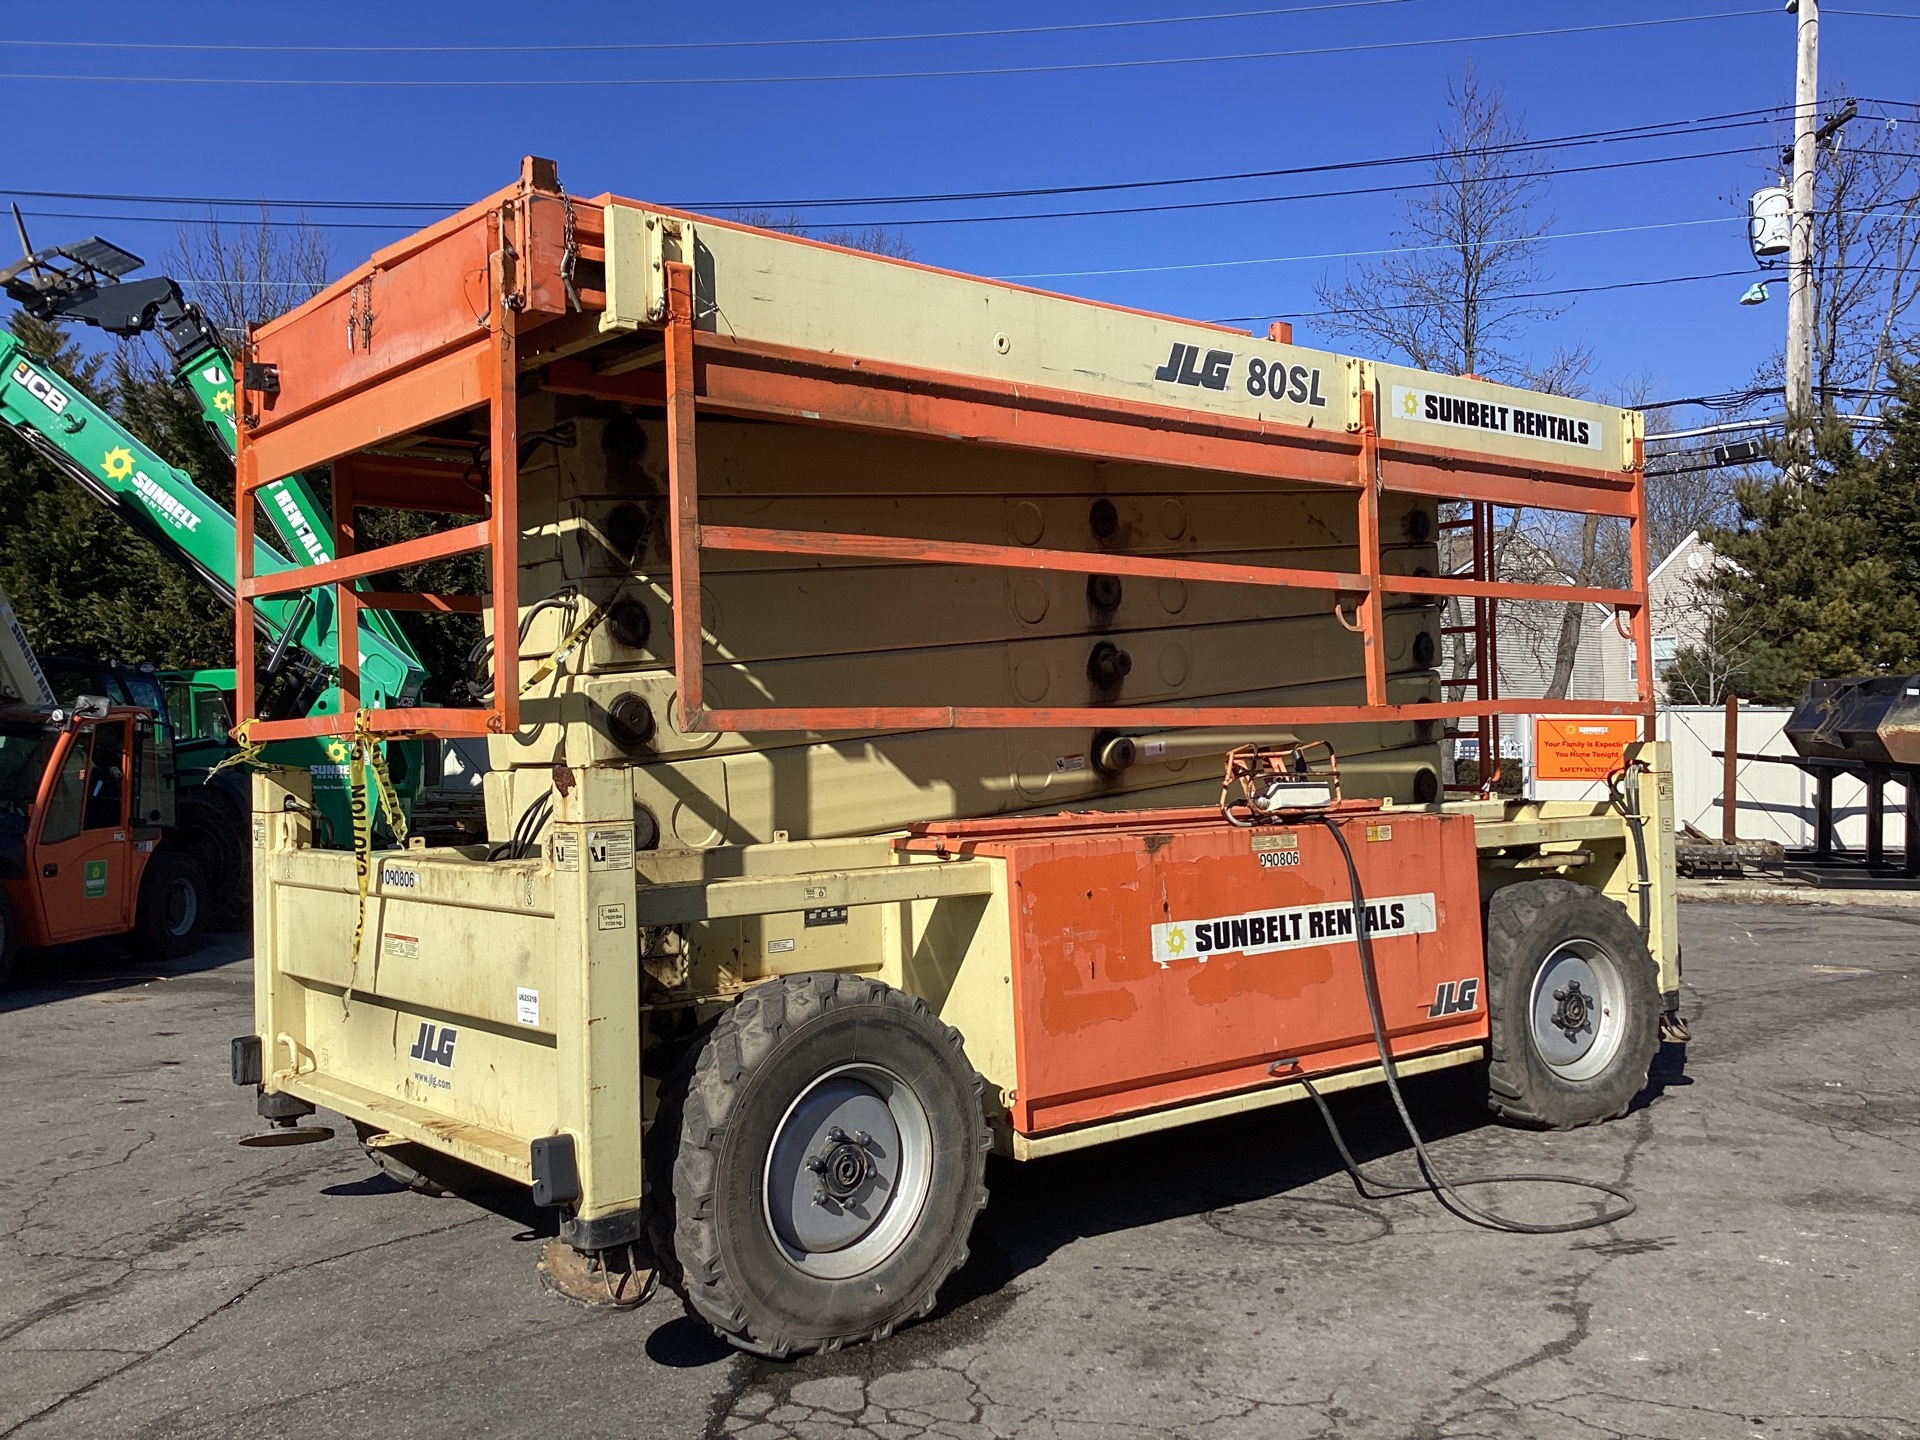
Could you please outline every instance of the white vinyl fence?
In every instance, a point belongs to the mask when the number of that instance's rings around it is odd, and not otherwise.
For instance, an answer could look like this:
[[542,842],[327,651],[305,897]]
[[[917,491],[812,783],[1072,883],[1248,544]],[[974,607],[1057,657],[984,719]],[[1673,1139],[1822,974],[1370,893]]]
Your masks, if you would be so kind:
[[[1659,735],[1673,743],[1677,818],[1686,819],[1713,837],[1721,835],[1721,761],[1709,752],[1723,748],[1724,710],[1716,707],[1676,707],[1659,713]],[[1741,839],[1776,839],[1789,847],[1810,847],[1814,841],[1815,783],[1813,777],[1793,766],[1757,761],[1740,761],[1737,776],[1737,825]],[[1738,751],[1751,755],[1789,755],[1793,748],[1782,732],[1790,709],[1741,706]],[[1866,840],[1865,785],[1844,775],[1835,780],[1833,790],[1836,842],[1841,851],[1863,851]],[[1885,789],[1883,844],[1896,851],[1904,845],[1904,787],[1890,782]]]

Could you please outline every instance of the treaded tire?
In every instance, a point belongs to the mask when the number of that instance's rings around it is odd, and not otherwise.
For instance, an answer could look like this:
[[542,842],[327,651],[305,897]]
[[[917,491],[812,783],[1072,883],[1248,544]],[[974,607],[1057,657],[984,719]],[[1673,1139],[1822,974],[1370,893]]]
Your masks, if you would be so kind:
[[[938,1019],[924,1001],[872,980],[834,974],[790,976],[756,986],[716,1019],[663,1087],[659,1115],[648,1139],[654,1247],[664,1274],[695,1314],[740,1349],[772,1358],[834,1350],[849,1342],[880,1339],[933,1309],[940,1286],[965,1262],[973,1220],[986,1203],[985,1158],[990,1141],[981,1103],[981,1081],[966,1059],[961,1035]],[[776,1239],[768,1214],[766,1180],[773,1143],[802,1097],[848,1064],[885,1067],[923,1109],[928,1134],[926,1195],[909,1229],[868,1270],[842,1278],[823,1278],[794,1264]]]
[[[1543,879],[1502,887],[1491,898],[1486,913],[1486,955],[1491,1054],[1487,1071],[1489,1109],[1506,1122],[1540,1128],[1571,1129],[1620,1116],[1645,1086],[1658,1044],[1661,1007],[1656,967],[1644,939],[1623,906],[1590,887],[1560,879]],[[1552,1066],[1535,1036],[1534,985],[1542,966],[1571,942],[1594,946],[1612,963],[1619,993],[1614,1019],[1620,1025],[1604,1064],[1593,1073],[1573,1079]]]
[[246,820],[222,794],[202,788],[186,791],[176,801],[176,840],[200,866],[206,879],[208,908],[207,929],[230,929],[245,917],[251,901],[251,872]]
[[401,1146],[376,1146],[370,1143],[373,1138],[387,1132],[361,1122],[353,1121],[356,1135],[369,1160],[387,1177],[415,1193],[441,1199],[455,1193],[455,1188],[443,1179],[433,1161],[441,1158],[425,1148],[409,1144]]
[[133,935],[145,951],[168,959],[182,957],[200,948],[208,909],[207,888],[204,872],[191,856],[163,845],[150,858],[142,875]]
[[4,989],[11,981],[18,948],[19,931],[16,914],[11,899],[4,890],[0,890],[0,989]]

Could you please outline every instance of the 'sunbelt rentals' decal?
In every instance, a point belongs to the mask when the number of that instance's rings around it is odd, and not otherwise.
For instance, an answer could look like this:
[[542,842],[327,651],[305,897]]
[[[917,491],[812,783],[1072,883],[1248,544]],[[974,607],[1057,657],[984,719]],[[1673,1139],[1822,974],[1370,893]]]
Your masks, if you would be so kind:
[[[1260,910],[1237,915],[1165,922],[1152,927],[1152,957],[1161,966],[1228,955],[1254,956],[1297,949],[1356,943],[1355,914],[1352,904],[1334,903]],[[1369,938],[1431,933],[1436,929],[1435,894],[1431,892],[1371,899],[1363,906],[1362,923]]]

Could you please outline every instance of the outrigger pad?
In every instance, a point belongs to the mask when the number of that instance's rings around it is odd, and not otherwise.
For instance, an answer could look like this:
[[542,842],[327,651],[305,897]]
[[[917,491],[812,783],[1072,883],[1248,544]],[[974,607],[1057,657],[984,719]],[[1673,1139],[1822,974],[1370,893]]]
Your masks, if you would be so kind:
[[604,1251],[584,1252],[557,1238],[545,1243],[537,1268],[543,1286],[548,1292],[592,1309],[635,1309],[651,1298],[657,1286],[658,1273],[649,1254],[640,1246],[632,1245]]

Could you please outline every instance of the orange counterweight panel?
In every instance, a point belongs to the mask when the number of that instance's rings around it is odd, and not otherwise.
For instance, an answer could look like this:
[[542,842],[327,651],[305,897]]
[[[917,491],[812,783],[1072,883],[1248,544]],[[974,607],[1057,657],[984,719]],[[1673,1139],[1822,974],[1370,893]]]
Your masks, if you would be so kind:
[[[976,827],[960,823],[932,827],[913,845],[1003,856],[1013,896],[1012,978],[1017,1086],[1011,1105],[1014,1128],[1031,1135],[1377,1062],[1353,926],[1348,875],[1334,836],[1318,821],[1246,829],[1186,812],[1185,817],[1068,817]],[[1474,823],[1471,816],[1344,810],[1331,815],[1352,848],[1365,900],[1389,1037],[1396,1057],[1485,1041],[1488,1033]]]

